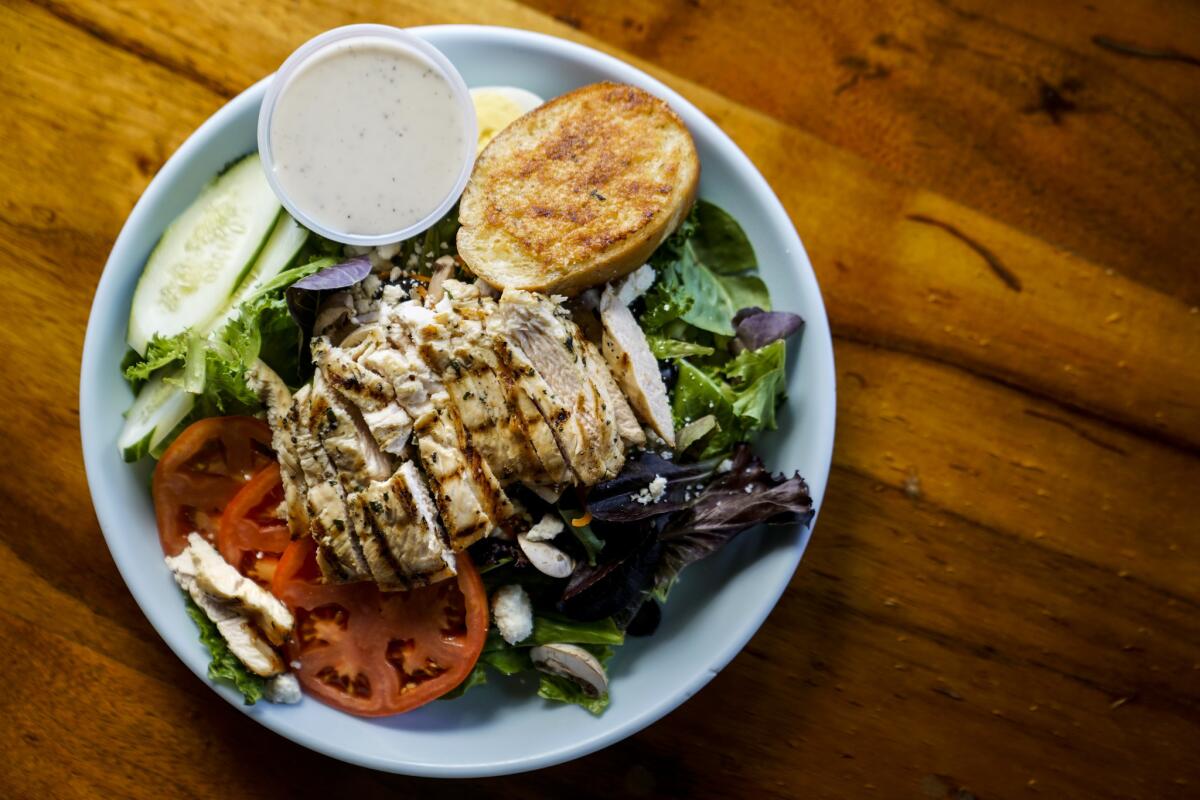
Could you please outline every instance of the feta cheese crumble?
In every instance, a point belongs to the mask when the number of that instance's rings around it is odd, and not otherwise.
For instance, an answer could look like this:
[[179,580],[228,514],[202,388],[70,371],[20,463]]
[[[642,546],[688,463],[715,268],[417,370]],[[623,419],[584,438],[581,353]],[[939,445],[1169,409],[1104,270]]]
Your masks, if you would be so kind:
[[667,479],[660,475],[655,475],[648,485],[632,496],[633,500],[643,505],[646,505],[657,502],[665,495],[667,484]]
[[301,690],[298,680],[293,673],[284,673],[267,680],[264,689],[264,696],[270,703],[291,704],[299,703],[301,699]]
[[530,529],[525,535],[529,541],[549,541],[553,539],[564,530],[564,522],[556,515],[548,513],[543,516],[541,520],[533,526]]
[[533,625],[532,604],[526,591],[518,584],[509,584],[497,589],[491,600],[493,616],[498,630],[504,640],[513,646],[532,635]]

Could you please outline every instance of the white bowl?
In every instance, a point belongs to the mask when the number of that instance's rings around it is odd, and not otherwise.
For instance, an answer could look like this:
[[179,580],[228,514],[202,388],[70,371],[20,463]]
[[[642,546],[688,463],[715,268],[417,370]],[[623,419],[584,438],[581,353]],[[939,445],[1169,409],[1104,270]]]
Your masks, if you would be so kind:
[[[468,777],[513,773],[548,766],[590,753],[634,733],[667,714],[700,689],[736,655],[763,622],[792,577],[809,537],[808,529],[748,531],[720,553],[688,569],[665,609],[662,625],[653,637],[628,640],[612,663],[612,706],[598,719],[578,707],[553,704],[535,697],[532,683],[497,678],[455,701],[435,702],[404,716],[369,720],[340,713],[308,697],[297,706],[245,705],[232,689],[216,686],[217,693],[255,720],[302,745],[343,760],[383,770],[414,775]],[[801,471],[818,506],[824,492],[831,459],[835,416],[835,378],[830,333],[817,282],[803,247],[781,204],[752,163],[710,119],[668,87],[629,65],[581,45],[530,32],[479,26],[435,26],[412,29],[452,59],[469,85],[505,84],[523,87],[549,99],[588,82],[610,80],[635,84],[667,100],[692,131],[703,163],[700,195],[721,205],[742,223],[754,247],[777,308],[799,312],[808,323],[800,341],[789,348],[789,395],[778,431],[763,437],[758,447],[773,468]],[[131,396],[119,373],[131,297],[143,264],[166,225],[187,207],[203,186],[224,164],[256,147],[256,123],[269,78],[255,84],[213,115],[181,146],[146,189],[120,233],[97,288],[84,345],[80,405],[83,452],[95,510],[118,569],[144,613],[171,649],[204,681],[208,658],[161,557],[148,485],[149,464],[130,467],[121,461],[116,443]]]

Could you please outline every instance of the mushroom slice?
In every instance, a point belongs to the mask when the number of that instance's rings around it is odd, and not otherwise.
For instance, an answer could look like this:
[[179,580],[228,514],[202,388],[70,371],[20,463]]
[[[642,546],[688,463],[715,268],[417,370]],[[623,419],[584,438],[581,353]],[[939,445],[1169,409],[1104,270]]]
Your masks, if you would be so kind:
[[575,683],[590,697],[599,697],[607,692],[608,681],[605,669],[592,654],[583,648],[576,645],[561,643],[551,643],[530,649],[530,657],[535,667],[541,671],[569,679]]
[[518,543],[525,555],[536,569],[546,575],[555,578],[565,578],[570,576],[575,567],[574,559],[558,548],[548,542],[532,539],[524,533],[517,536]]

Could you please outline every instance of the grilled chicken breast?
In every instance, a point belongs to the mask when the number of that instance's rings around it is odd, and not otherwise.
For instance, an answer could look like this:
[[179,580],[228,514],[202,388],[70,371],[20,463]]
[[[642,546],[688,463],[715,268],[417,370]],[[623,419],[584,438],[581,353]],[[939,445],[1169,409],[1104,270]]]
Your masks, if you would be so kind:
[[268,592],[239,574],[233,566],[224,561],[216,550],[197,533],[188,536],[189,546],[177,556],[166,558],[166,562],[178,584],[213,622],[235,656],[253,673],[266,677],[282,673],[286,667],[271,644],[282,644],[294,622],[291,612],[281,602]]
[[591,373],[582,344],[583,336],[566,311],[546,296],[519,290],[505,290],[489,323],[494,337],[505,342],[504,352],[509,368],[521,381],[551,428],[567,463],[581,482],[589,486],[616,475],[624,461],[624,454],[616,424],[615,409],[606,403]]
[[[326,578],[338,582],[370,579],[370,571],[356,537],[350,527],[351,516],[338,472],[322,445],[321,420],[313,415],[310,401],[319,373],[311,386],[304,387],[296,393],[293,404],[296,426],[296,450],[308,487],[306,501],[311,535],[319,547],[318,561]],[[337,423],[335,418],[326,420],[324,424]]]
[[272,446],[279,461],[288,526],[293,538],[308,535],[309,523],[305,501],[307,486],[293,442],[295,438],[291,417],[292,395],[282,379],[261,360],[257,360],[246,373],[247,386],[257,394],[267,407],[267,418],[272,431]]
[[[386,453],[400,454],[405,446],[412,428],[412,420],[395,399],[395,391],[390,381],[358,363],[354,358],[355,352],[348,352],[340,347],[333,347],[327,337],[313,337],[311,347],[314,363],[328,384],[357,407],[368,430],[380,449]],[[382,329],[373,325],[353,348],[360,354],[375,349],[378,339],[382,338]]]
[[600,303],[600,316],[604,327],[603,353],[608,365],[638,416],[648,425],[672,448],[675,443],[674,424],[666,387],[660,373],[657,360],[651,351],[644,333],[621,297],[620,286],[609,285],[603,292]]

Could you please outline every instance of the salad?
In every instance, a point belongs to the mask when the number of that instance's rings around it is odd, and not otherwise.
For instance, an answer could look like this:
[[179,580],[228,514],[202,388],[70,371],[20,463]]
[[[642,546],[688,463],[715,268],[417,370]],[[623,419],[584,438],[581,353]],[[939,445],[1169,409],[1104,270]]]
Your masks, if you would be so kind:
[[[310,230],[282,206],[258,152],[227,166],[168,229],[147,262],[131,306],[127,356],[119,366],[135,395],[119,443],[126,460],[156,459],[152,488],[160,545],[211,660],[209,678],[236,686],[248,703],[318,701],[362,717],[399,714],[437,699],[451,700],[490,680],[528,674],[540,697],[600,714],[620,692],[621,648],[627,637],[651,636],[685,569],[758,524],[807,525],[814,511],[803,479],[768,473],[752,447],[760,433],[777,428],[776,410],[785,393],[787,341],[804,327],[797,315],[773,309],[749,239],[731,214],[695,194],[699,165],[689,134],[665,104],[632,87],[598,83],[544,104],[524,90],[501,87],[474,92],[480,155],[459,204],[422,232],[385,246],[344,244]],[[623,115],[619,129],[597,132],[595,124]],[[575,148],[554,162],[559,134]],[[634,218],[638,233],[612,234]]]

